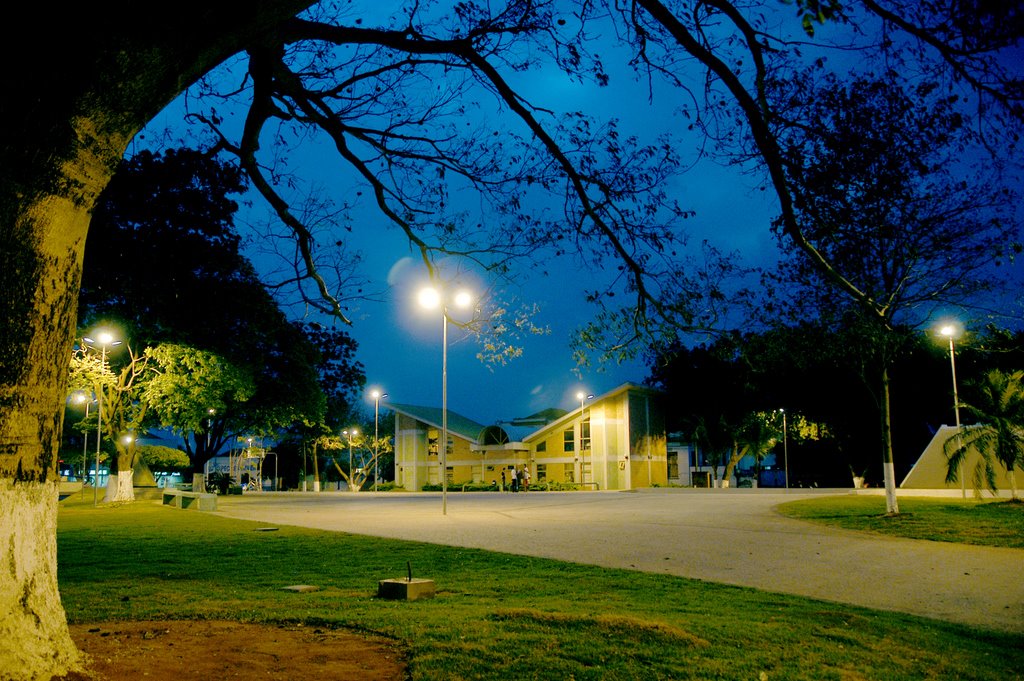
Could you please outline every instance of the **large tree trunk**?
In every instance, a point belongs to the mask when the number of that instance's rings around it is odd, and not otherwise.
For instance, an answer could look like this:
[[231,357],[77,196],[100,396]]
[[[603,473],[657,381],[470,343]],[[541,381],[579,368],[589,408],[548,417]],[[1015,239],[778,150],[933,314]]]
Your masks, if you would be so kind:
[[17,187],[3,188],[2,258],[0,287],[9,297],[0,328],[0,409],[5,417],[0,423],[0,521],[3,535],[0,569],[6,577],[0,581],[0,670],[14,678],[42,678],[74,668],[79,657],[68,632],[57,591],[55,526],[58,491],[56,459],[60,438],[62,409],[75,324],[75,307],[90,209],[130,137],[109,132],[98,139],[97,126],[90,118],[73,120],[69,149],[49,150],[65,158],[52,158],[48,191],[39,191],[39,186],[19,187],[32,195],[12,196]]
[[48,679],[79,667],[79,656],[69,635],[57,588],[56,562],[57,456],[85,239],[91,211],[133,135],[191,82],[259,36],[261,30],[311,4],[307,1],[204,3],[182,0],[148,6],[146,16],[124,16],[125,6],[84,3],[61,6],[19,5],[18,41],[2,41],[0,59],[5,67],[0,112],[0,320],[0,543],[0,669],[4,679]]
[[135,470],[138,460],[134,443],[125,448],[118,446],[118,453],[114,460],[110,472],[104,502],[131,502],[135,500],[134,488]]

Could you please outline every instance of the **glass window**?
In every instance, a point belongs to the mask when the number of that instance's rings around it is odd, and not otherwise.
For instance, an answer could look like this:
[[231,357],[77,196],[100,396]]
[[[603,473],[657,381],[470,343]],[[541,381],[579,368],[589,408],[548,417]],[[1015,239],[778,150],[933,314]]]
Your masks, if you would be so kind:
[[581,450],[587,450],[591,449],[590,419],[588,418],[581,422]]
[[570,428],[564,431],[563,436],[563,452],[570,452],[574,451],[575,437],[574,429]]

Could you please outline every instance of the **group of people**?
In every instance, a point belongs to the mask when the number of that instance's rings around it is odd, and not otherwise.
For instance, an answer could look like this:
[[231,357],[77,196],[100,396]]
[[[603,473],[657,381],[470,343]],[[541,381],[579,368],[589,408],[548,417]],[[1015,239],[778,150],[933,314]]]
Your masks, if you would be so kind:
[[[528,491],[530,483],[530,472],[528,467],[524,465],[520,470],[513,465],[510,470],[510,488],[512,492]],[[501,478],[503,491],[509,486],[506,478],[506,471],[502,470]]]

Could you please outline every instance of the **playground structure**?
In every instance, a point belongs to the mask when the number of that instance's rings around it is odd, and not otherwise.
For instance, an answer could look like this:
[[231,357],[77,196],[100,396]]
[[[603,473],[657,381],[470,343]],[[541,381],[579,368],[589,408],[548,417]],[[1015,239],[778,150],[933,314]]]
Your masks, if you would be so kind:
[[266,450],[260,447],[253,447],[250,440],[249,446],[238,451],[237,455],[230,456],[229,463],[229,472],[231,479],[240,483],[244,491],[262,491],[263,469],[263,463],[266,457]]

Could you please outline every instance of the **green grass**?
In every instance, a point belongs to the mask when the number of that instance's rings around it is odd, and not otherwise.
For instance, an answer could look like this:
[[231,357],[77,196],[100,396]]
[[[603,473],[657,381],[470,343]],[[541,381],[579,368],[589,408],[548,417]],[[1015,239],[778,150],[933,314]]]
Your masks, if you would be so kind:
[[867,496],[847,495],[803,500],[784,503],[778,507],[779,512],[790,517],[825,523],[845,528],[909,538],[1024,549],[1024,503],[1002,500],[974,500],[927,498],[898,498],[900,515],[887,516],[885,498],[881,496]]
[[[370,632],[394,638],[405,649],[412,679],[794,679],[852,681],[867,679],[1019,679],[1024,668],[1023,637],[913,617],[667,576],[610,569],[490,552],[284,527],[272,532],[255,531],[261,524],[172,509],[148,501],[110,509],[70,500],[63,502],[58,524],[59,576],[62,595],[70,622],[92,622],[122,619],[230,619],[259,622],[298,622]],[[377,580],[404,575],[409,560],[415,575],[436,579],[437,598],[409,603],[375,599]],[[316,584],[322,590],[305,594],[282,591],[282,586]]]

